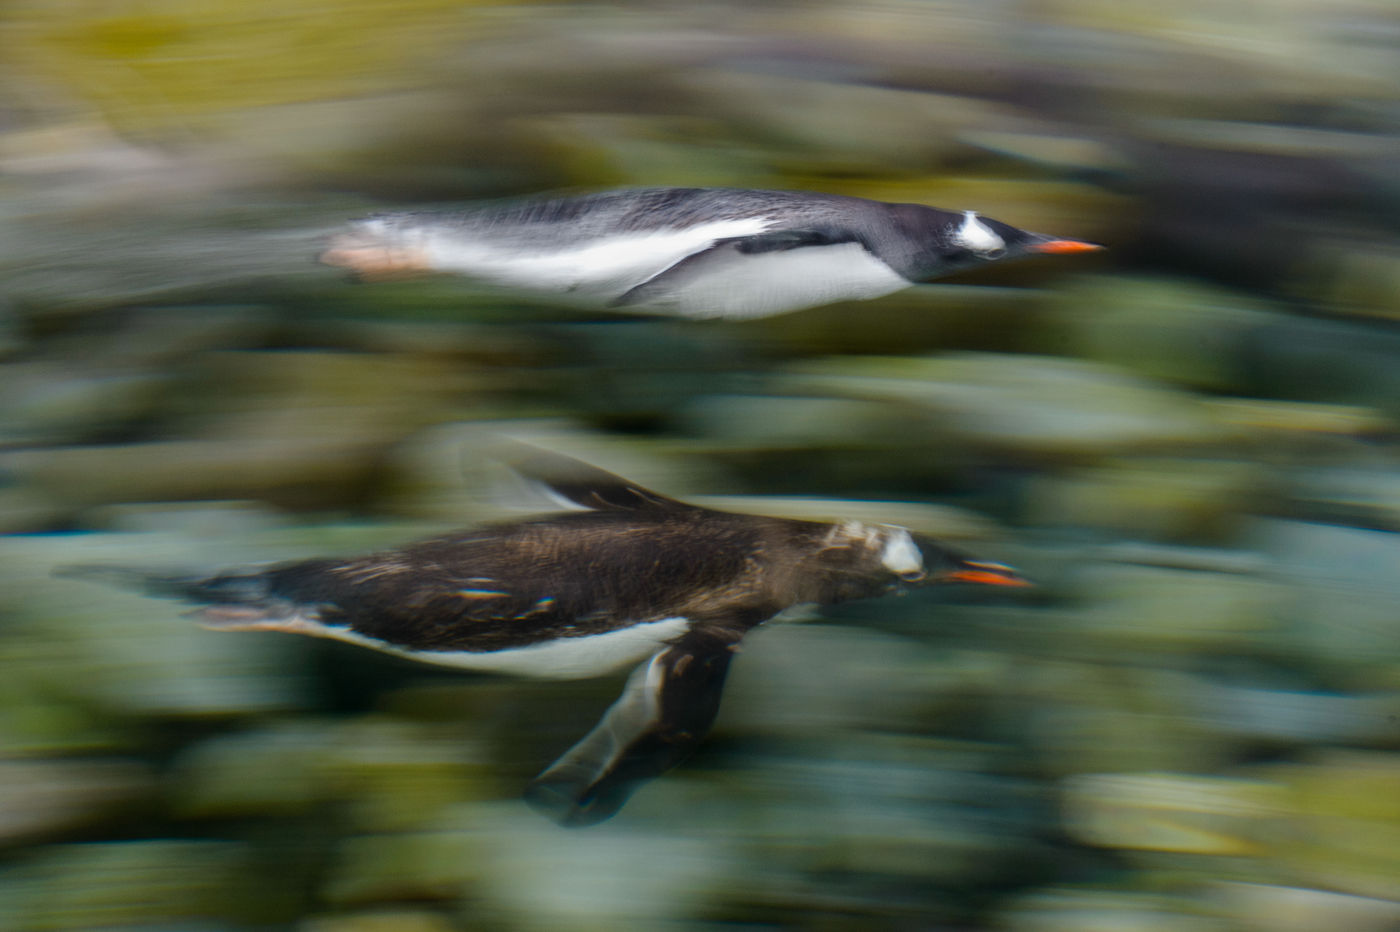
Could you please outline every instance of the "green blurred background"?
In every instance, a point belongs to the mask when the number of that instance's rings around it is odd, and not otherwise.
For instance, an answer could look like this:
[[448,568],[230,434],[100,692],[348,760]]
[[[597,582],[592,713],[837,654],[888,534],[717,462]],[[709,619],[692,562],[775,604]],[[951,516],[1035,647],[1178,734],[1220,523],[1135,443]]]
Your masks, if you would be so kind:
[[[1400,10],[1387,0],[689,3],[230,2],[31,0],[0,9],[0,759],[0,928],[425,932],[458,929],[924,929],[1077,932],[1393,932],[1400,927],[1400,329]],[[902,522],[1020,567],[1043,584],[1028,594],[928,593],[833,609],[816,623],[760,630],[746,642],[713,737],[690,763],[643,789],[610,824],[570,833],[543,821],[517,800],[524,782],[591,726],[621,680],[545,683],[444,673],[324,642],[200,631],[172,605],[49,577],[55,564],[98,561],[202,568],[364,549],[501,515],[477,449],[503,431],[580,456],[666,492],[733,508]],[[439,281],[356,286],[311,261],[321,237],[343,219],[387,206],[640,184],[804,188],[978,210],[1021,227],[1109,243],[1108,253],[999,267],[879,300],[736,324],[591,317]]]

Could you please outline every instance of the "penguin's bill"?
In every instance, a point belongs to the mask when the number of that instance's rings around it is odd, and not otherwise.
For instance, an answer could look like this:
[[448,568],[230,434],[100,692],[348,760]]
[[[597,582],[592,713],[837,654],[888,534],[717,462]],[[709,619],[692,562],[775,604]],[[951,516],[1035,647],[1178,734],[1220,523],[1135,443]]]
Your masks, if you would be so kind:
[[1088,242],[1069,239],[1051,239],[1042,242],[1029,244],[1025,248],[1030,252],[1044,254],[1070,254],[1097,251],[1104,249],[1101,245]]
[[968,562],[960,567],[942,576],[940,582],[960,582],[989,585],[1020,587],[1028,587],[1034,585],[1010,567],[998,563]]

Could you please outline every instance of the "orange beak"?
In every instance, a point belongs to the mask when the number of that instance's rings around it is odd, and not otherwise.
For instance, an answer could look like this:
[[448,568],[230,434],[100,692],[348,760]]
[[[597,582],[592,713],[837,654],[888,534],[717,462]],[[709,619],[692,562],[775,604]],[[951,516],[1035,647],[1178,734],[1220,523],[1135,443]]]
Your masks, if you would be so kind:
[[1042,242],[1029,245],[1025,248],[1030,252],[1046,254],[1068,254],[1103,250],[1103,246],[1087,242],[1068,239],[1051,239]]
[[1028,587],[1034,584],[1020,575],[1010,567],[1000,564],[968,561],[961,568],[943,576],[942,581],[1018,587]]

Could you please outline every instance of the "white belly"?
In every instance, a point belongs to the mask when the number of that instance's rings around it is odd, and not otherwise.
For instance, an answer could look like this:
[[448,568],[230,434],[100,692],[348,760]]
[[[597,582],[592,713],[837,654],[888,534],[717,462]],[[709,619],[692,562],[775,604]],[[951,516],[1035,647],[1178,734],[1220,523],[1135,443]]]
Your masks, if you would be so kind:
[[547,678],[570,679],[593,677],[628,668],[653,655],[665,644],[688,630],[690,620],[677,616],[596,635],[559,638],[523,647],[491,652],[459,651],[433,651],[409,652],[382,641],[349,630],[308,622],[318,630],[298,629],[303,633],[313,634],[368,647],[413,660],[468,670]]
[[674,289],[649,299],[637,307],[656,307],[692,317],[741,319],[761,317],[838,301],[870,299],[902,290],[913,284],[872,255],[859,243],[843,243],[829,246],[807,247],[748,255],[739,253],[699,275],[684,276]]

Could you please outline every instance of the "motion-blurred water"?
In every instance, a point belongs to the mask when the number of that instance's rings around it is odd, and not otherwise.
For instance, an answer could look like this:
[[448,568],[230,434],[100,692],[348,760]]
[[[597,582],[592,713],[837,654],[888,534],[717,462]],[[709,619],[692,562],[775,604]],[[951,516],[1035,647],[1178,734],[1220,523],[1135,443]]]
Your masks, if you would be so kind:
[[[1379,932],[1400,926],[1400,457],[1399,14],[1387,2],[1019,3],[532,4],[50,1],[0,11],[0,629],[0,930],[295,928],[304,932],[730,928]],[[450,674],[323,642],[200,631],[172,605],[48,575],[59,563],[106,562],[204,568],[367,549],[499,516],[490,469],[475,452],[501,431],[535,439],[680,497],[763,512],[905,523],[1020,567],[1042,584],[1029,594],[929,593],[832,609],[815,624],[766,628],[745,641],[715,734],[691,762],[645,788],[613,822],[571,833],[540,820],[517,799],[522,784],[591,726],[621,680],[545,683]],[[881,299],[735,324],[586,316],[441,280],[356,286],[311,261],[327,229],[378,207],[642,184],[799,188],[974,209],[1022,227],[1109,243],[1108,253],[1003,266]]]

